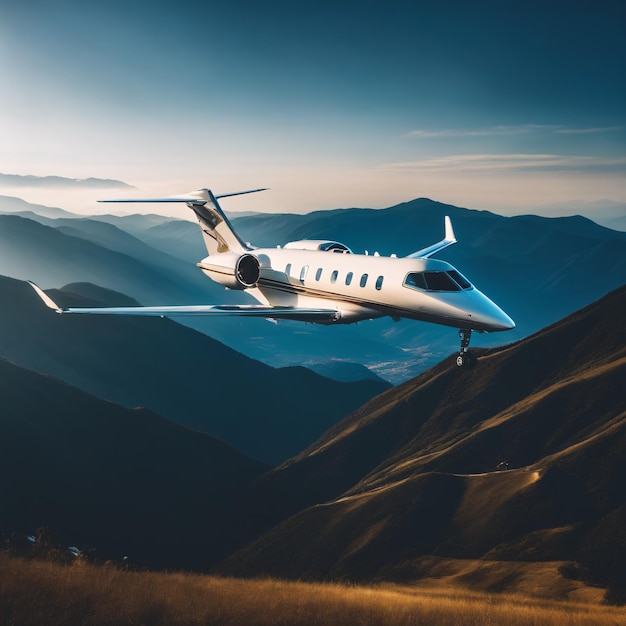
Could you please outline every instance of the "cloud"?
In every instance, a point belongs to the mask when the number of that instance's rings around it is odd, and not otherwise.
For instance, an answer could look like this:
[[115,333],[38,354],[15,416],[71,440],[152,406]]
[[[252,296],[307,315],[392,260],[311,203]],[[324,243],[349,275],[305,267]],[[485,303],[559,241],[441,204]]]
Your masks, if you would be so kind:
[[417,161],[386,163],[378,167],[385,170],[438,171],[455,171],[459,172],[484,171],[513,171],[550,170],[554,171],[622,168],[626,167],[626,157],[617,157],[611,158],[595,156],[578,156],[547,154],[470,154],[421,159]]
[[533,134],[586,134],[623,131],[626,127],[622,126],[582,128],[569,128],[558,125],[547,125],[528,124],[524,125],[514,125],[510,126],[502,125],[480,128],[450,129],[429,130],[419,129],[409,132],[409,137],[426,138],[448,138],[471,137],[506,136],[524,135]]
[[619,132],[625,130],[626,128],[625,126],[613,126],[609,127],[603,127],[581,128],[576,129],[572,128],[560,128],[554,132],[560,134],[590,134],[594,133],[615,132]]

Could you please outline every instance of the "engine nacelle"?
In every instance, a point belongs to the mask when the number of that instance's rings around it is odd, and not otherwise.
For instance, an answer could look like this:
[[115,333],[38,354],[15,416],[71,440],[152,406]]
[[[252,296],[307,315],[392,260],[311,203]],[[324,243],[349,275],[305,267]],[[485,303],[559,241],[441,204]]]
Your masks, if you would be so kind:
[[213,280],[231,289],[236,289],[241,290],[253,287],[257,284],[260,276],[260,264],[257,257],[248,253],[241,255],[227,253],[210,256],[202,260],[197,265],[203,272]]

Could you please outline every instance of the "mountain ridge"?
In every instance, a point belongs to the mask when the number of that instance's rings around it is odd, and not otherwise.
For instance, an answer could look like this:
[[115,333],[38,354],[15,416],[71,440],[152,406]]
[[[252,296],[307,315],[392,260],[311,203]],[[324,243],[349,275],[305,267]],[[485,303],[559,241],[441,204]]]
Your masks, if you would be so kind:
[[121,181],[112,179],[104,179],[91,177],[87,178],[70,178],[58,176],[47,176],[23,175],[0,173],[0,185],[8,187],[17,187],[70,188],[74,187],[81,188],[108,189],[113,188],[134,189],[133,186]]
[[[451,215],[459,244],[448,249],[445,257],[517,321],[517,328],[506,334],[474,335],[473,345],[489,347],[527,335],[559,319],[626,282],[626,235],[597,225],[583,218],[504,217],[487,211],[459,208],[423,198],[385,209],[340,209],[303,215],[276,215],[232,216],[232,222],[245,241],[272,246],[308,236],[342,241],[354,249],[406,254],[442,238],[444,215]],[[85,280],[125,293],[145,304],[214,302],[223,301],[238,302],[245,294],[225,292],[201,274],[194,264],[206,254],[198,226],[191,222],[137,216],[103,217],[53,223],[57,232],[39,238],[33,226],[13,235],[3,248],[11,249],[11,257],[0,254],[0,269],[3,273],[38,281],[47,286]],[[391,382],[401,382],[435,364],[458,347],[456,333],[435,325],[405,320],[399,324],[385,318],[344,327],[322,328],[285,321],[272,327],[260,320],[247,320],[242,333],[238,321],[193,319],[184,322],[236,349],[275,366],[319,363],[331,355],[339,361],[360,363]],[[63,241],[64,254],[57,269],[49,261],[58,258],[62,231],[74,238]],[[92,244],[79,254],[76,237]],[[103,229],[104,220],[122,230]],[[134,235],[135,240],[123,239],[121,231]],[[30,271],[16,270],[16,259]],[[127,257],[111,256],[123,252]]]
[[[289,461],[256,480],[249,489],[250,503],[264,501],[273,514],[258,519],[262,532],[217,568],[223,574],[243,576],[277,576],[319,580],[416,580],[426,559],[469,559],[577,563],[590,582],[626,590],[626,532],[617,526],[626,516],[626,489],[621,478],[626,470],[626,400],[618,390],[626,372],[626,334],[621,319],[626,301],[626,287],[621,288],[548,328],[507,347],[479,352],[476,367],[459,372],[451,357],[415,379],[381,394],[330,429],[314,444]],[[509,471],[496,471],[500,464]]]

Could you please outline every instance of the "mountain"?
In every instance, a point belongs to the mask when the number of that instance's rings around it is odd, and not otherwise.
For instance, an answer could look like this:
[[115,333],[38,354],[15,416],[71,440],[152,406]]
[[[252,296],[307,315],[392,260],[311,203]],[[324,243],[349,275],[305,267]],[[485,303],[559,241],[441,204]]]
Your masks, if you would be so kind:
[[[140,232],[137,236],[150,245],[175,257],[194,264],[208,255],[202,238],[198,236],[198,223],[184,220],[171,220],[153,226]],[[125,227],[124,223],[120,225],[121,229]]]
[[[186,263],[150,246],[116,226],[90,218],[76,219],[52,219],[38,216],[35,220],[15,215],[0,215],[0,274],[24,280],[32,280],[45,287],[81,282],[88,282],[129,295],[144,305],[212,303],[225,301],[225,289],[204,276],[194,264]],[[264,325],[270,325],[264,320],[253,320],[247,326],[249,333],[243,334],[241,320],[220,318],[216,319],[189,320],[188,324],[239,348],[252,344]],[[227,297],[230,303],[250,302],[249,296],[239,292],[230,292]]]
[[346,382],[350,382],[364,380],[376,380],[386,386],[392,386],[391,385],[364,366],[357,363],[353,363],[341,361],[326,361],[318,363],[308,363],[307,368],[312,370],[321,375],[329,377],[335,380]]
[[[475,367],[459,371],[451,357],[415,379],[382,393],[333,427],[304,452],[254,482],[246,501],[262,514],[241,531],[250,535],[268,529],[220,566],[219,572],[238,576],[274,576],[303,579],[416,580],[437,565],[455,560],[560,562],[563,576],[577,576],[612,589],[626,591],[626,473],[626,395],[621,391],[626,374],[626,329],[622,320],[626,304],[626,286],[537,334],[505,348],[480,351]],[[507,588],[506,574],[514,570],[504,567],[496,585]]]
[[256,245],[274,245],[301,238],[338,239],[358,251],[377,249],[383,255],[395,253],[402,257],[441,238],[444,214],[451,216],[459,243],[445,251],[445,258],[455,265],[483,290],[511,314],[524,334],[537,330],[585,305],[626,282],[626,234],[602,227],[583,217],[545,218],[534,216],[503,217],[489,212],[464,209],[422,198],[382,210],[356,209],[316,212],[304,215],[255,216],[235,219],[234,224],[244,239],[250,240]]
[[[282,244],[288,241],[305,238],[339,240],[357,251],[376,250],[385,256],[394,253],[403,256],[442,238],[444,216],[450,214],[459,243],[445,251],[442,257],[451,262],[479,288],[502,307],[516,322],[518,328],[505,334],[476,335],[471,342],[478,346],[493,346],[529,335],[603,296],[626,282],[626,234],[602,227],[583,217],[546,218],[535,216],[504,217],[489,212],[464,209],[422,198],[382,210],[348,209],[315,212],[305,215],[258,215],[233,219],[233,223],[243,238],[259,246]],[[458,348],[456,334],[436,326],[403,320],[397,325],[387,318],[362,325],[356,329],[365,337],[383,337],[392,345],[401,347],[408,359],[390,364],[361,361],[389,380],[398,381],[425,369]]]
[[[257,246],[272,246],[303,238],[338,239],[358,251],[378,251],[382,254],[406,255],[441,238],[445,214],[452,217],[459,244],[447,250],[445,256],[509,313],[517,323],[517,329],[506,334],[478,335],[472,340],[475,345],[487,346],[518,339],[538,330],[602,296],[626,281],[626,234],[603,227],[583,217],[546,218],[530,215],[507,218],[489,212],[464,209],[422,198],[383,210],[347,209],[314,212],[306,215],[255,214],[242,216],[231,214],[232,223],[244,239]],[[332,353],[342,360],[361,362],[389,380],[397,382],[428,367],[458,348],[456,334],[447,329],[428,324],[403,320],[399,325],[386,318],[337,331]],[[194,234],[194,223],[172,220],[134,233],[152,246],[191,262],[205,254],[200,239]],[[302,349],[295,350],[297,360],[313,367],[326,343],[327,329],[302,328]],[[284,337],[277,334],[257,346],[239,346],[247,353],[275,365],[285,364]],[[401,353],[393,353],[392,348],[402,348]],[[293,326],[283,325],[287,333]]]
[[219,554],[226,555],[231,537],[228,505],[233,494],[266,469],[265,465],[247,458],[213,437],[180,426],[144,409],[131,410],[97,399],[55,379],[19,367],[0,357],[0,498],[0,535],[31,535],[38,527],[48,527],[65,541],[84,549],[94,547],[101,558],[121,558],[126,555],[132,564],[156,567],[206,568]]
[[70,220],[71,228],[66,220],[60,220],[59,228],[53,228],[32,220],[13,215],[0,215],[0,272],[16,278],[34,280],[44,285],[56,285],[71,282],[89,282],[129,294],[146,304],[162,302],[162,298],[174,298],[187,302],[195,302],[204,287],[210,292],[212,285],[206,285],[197,271],[189,278],[194,269],[150,248],[138,240],[133,240],[130,235],[107,224],[86,220]]
[[0,186],[9,187],[28,187],[61,188],[118,189],[134,189],[134,187],[118,180],[93,178],[75,179],[57,176],[48,176],[20,175],[0,173]]
[[[156,214],[142,214],[120,215],[101,214],[92,216],[91,219],[108,223],[121,229],[139,238],[142,238],[142,234],[154,227],[172,222],[185,222],[185,220],[168,217]],[[203,247],[203,252],[207,249]],[[199,260],[200,256],[194,260]],[[187,223],[193,224],[191,221]]]
[[[520,339],[590,303],[626,281],[626,234],[605,228],[581,217],[545,218],[534,216],[503,217],[489,212],[463,209],[422,198],[383,210],[349,209],[316,212],[306,215],[230,215],[241,236],[255,245],[271,246],[302,238],[325,238],[343,241],[355,250],[404,255],[442,238],[444,215],[451,215],[459,242],[441,256],[453,263],[515,320],[518,328],[507,333],[475,334],[471,345],[487,347]],[[85,280],[127,294],[145,304],[243,302],[246,294],[224,290],[202,275],[194,264],[206,254],[196,223],[157,216],[106,216],[76,220],[38,220],[52,227],[52,232],[0,224],[0,273],[40,281],[47,287]],[[278,367],[294,364],[311,366],[329,376],[337,376],[335,362],[357,362],[388,381],[399,383],[421,372],[459,348],[457,334],[448,328],[406,320],[397,323],[388,318],[330,328],[287,321],[271,324],[263,320],[204,319],[194,318],[183,322],[252,357]],[[324,370],[317,364],[331,362]]]
[[626,216],[622,216],[620,217],[614,218],[605,221],[604,225],[612,229],[620,231],[626,231]]
[[582,215],[591,219],[597,223],[610,228],[616,228],[611,225],[611,221],[617,219],[626,217],[626,204],[622,202],[617,202],[607,199],[601,199],[591,202],[571,201],[541,205],[534,208],[534,212],[544,215],[557,216],[561,216]]
[[41,216],[50,218],[71,217],[80,217],[80,216],[60,208],[47,206],[43,205],[33,204],[16,197],[0,195],[0,212],[4,213],[27,214],[27,217],[36,216]]
[[[243,292],[227,291],[203,275],[193,263],[185,262],[151,246],[115,225],[90,218],[69,220],[38,217],[34,220],[15,215],[0,215],[0,273],[17,278],[33,280],[45,287],[78,282],[90,282],[131,296],[143,304],[244,303],[252,300]],[[278,366],[312,360],[317,363],[335,357],[338,339],[343,349],[356,359],[364,358],[381,363],[405,358],[402,350],[388,344],[384,337],[364,337],[353,328],[323,328],[314,325],[286,321],[276,324],[260,319],[222,318],[182,318],[185,324],[255,358],[266,357]],[[140,216],[129,216],[131,230],[136,229]],[[192,224],[196,239],[201,240],[198,227]],[[152,216],[147,216],[147,224],[155,225]],[[121,218],[115,222],[126,224],[126,220]]]
[[[389,385],[375,380],[343,383],[324,378],[302,367],[276,369],[253,360],[200,333],[167,319],[140,317],[76,315],[59,316],[45,307],[26,283],[0,276],[0,354],[21,366],[54,376],[89,393],[127,407],[144,406],[171,420],[219,437],[251,457],[276,464],[307,446],[331,425]],[[61,306],[102,305],[120,305],[132,303],[127,297],[91,285],[73,284],[70,291],[51,291],[51,295]]]

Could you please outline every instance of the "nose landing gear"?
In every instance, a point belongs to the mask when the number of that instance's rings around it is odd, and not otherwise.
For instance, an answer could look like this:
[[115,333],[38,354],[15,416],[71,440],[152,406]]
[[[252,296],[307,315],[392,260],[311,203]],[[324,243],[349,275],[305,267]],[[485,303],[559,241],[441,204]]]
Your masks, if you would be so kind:
[[460,352],[456,360],[456,364],[460,367],[468,365],[472,362],[472,357],[468,350],[472,332],[471,329],[459,329],[459,336],[461,340]]

